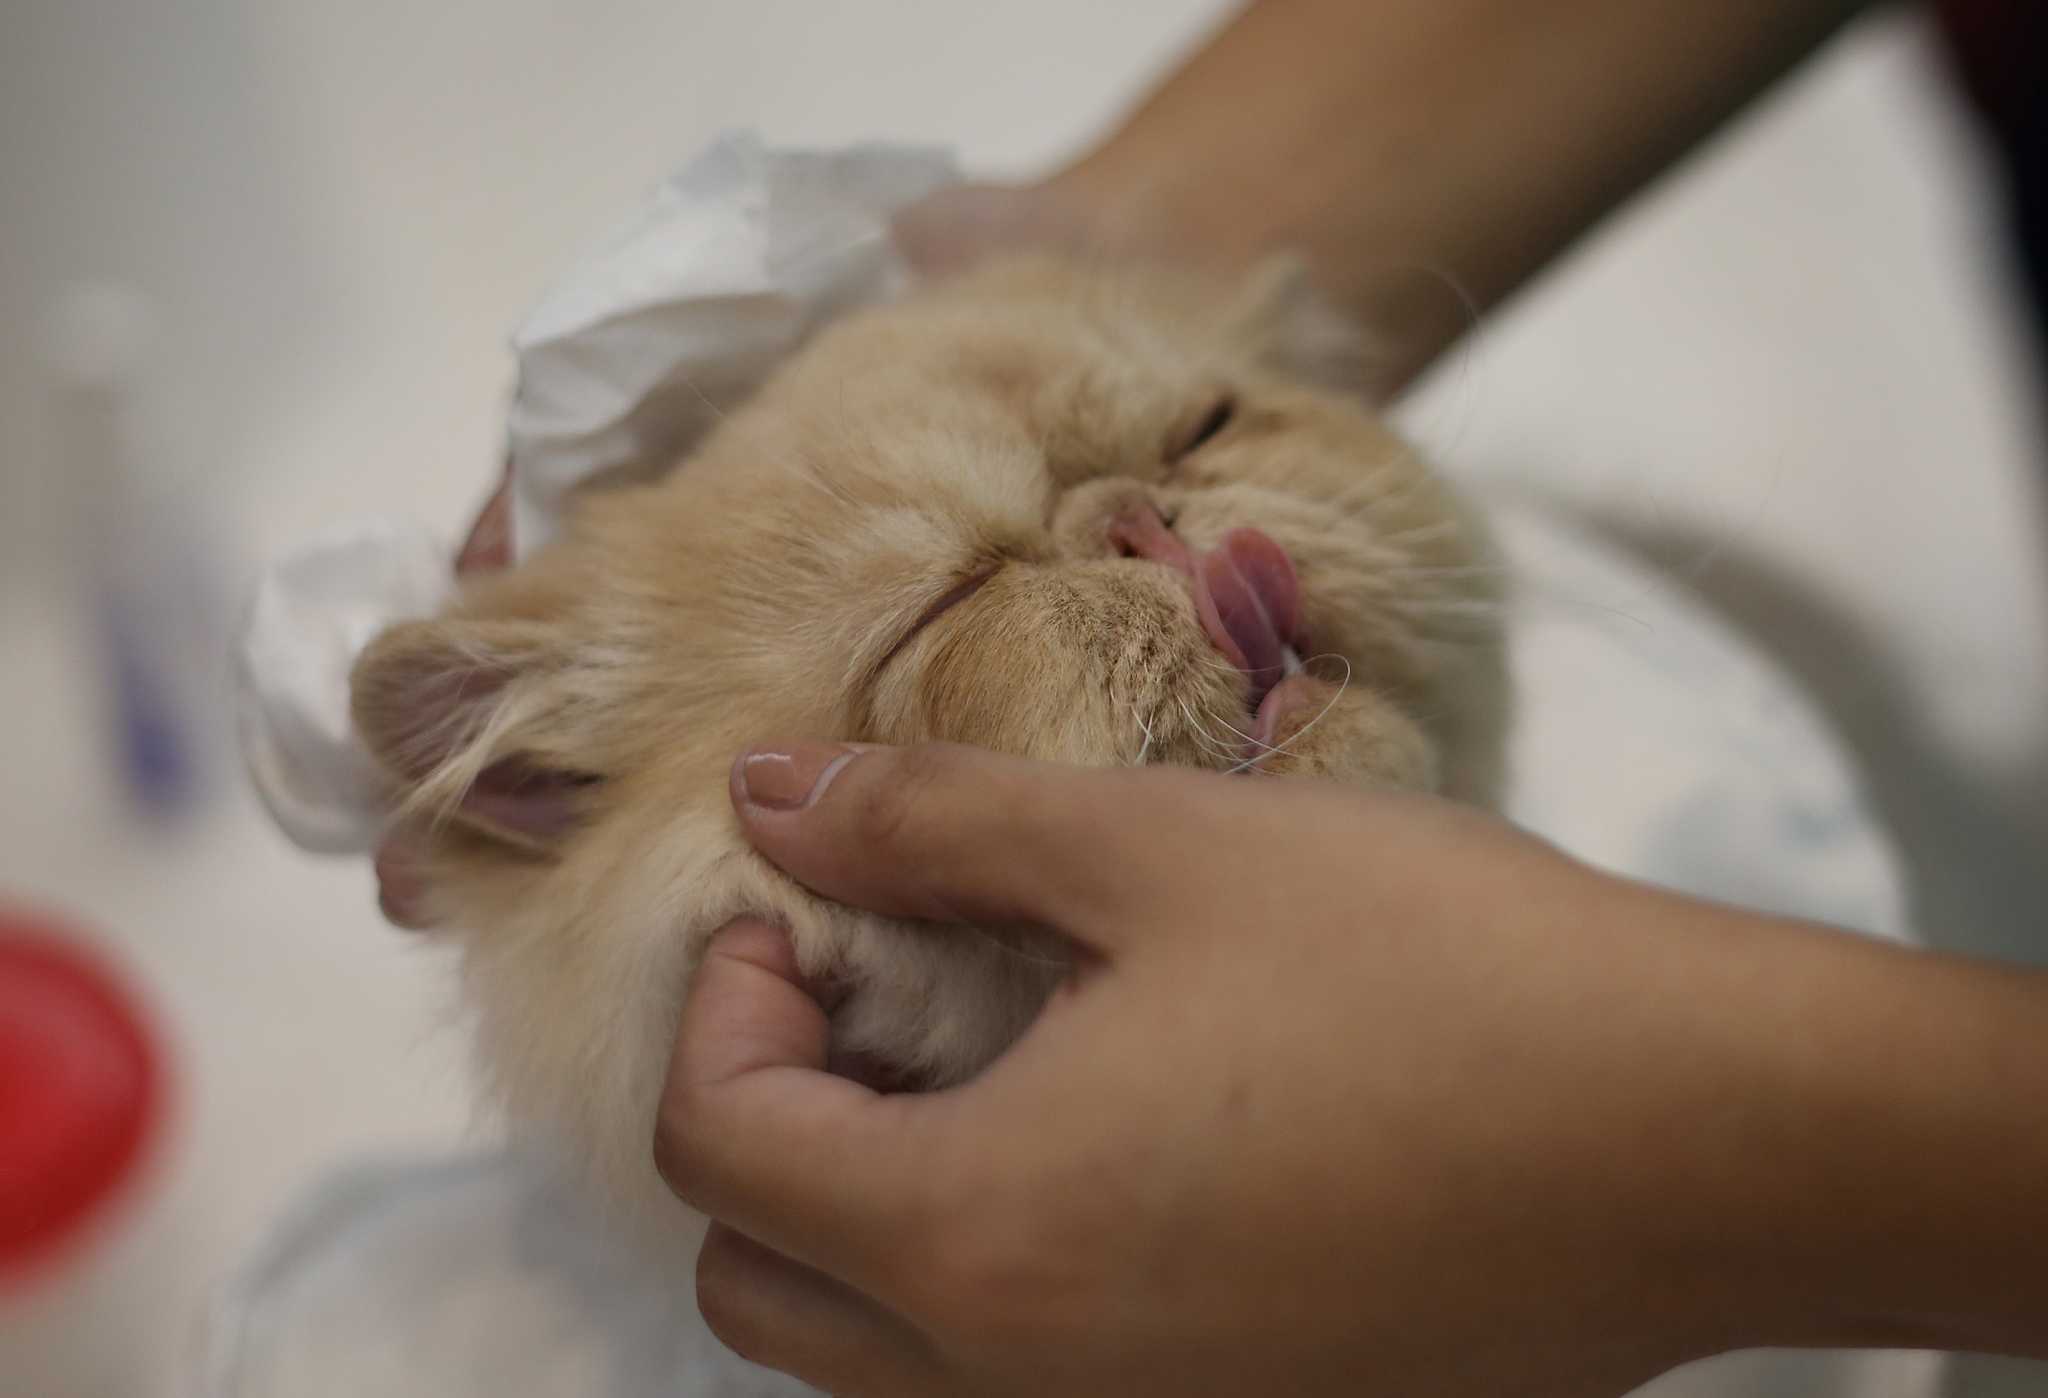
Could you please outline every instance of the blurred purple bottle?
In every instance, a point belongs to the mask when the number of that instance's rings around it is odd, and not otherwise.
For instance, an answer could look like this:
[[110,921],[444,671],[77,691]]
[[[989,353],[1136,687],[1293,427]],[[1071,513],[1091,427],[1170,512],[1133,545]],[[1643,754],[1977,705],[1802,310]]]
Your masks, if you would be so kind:
[[129,801],[145,816],[166,821],[186,814],[205,793],[212,732],[219,726],[222,637],[218,557],[205,546],[200,514],[173,450],[150,430],[147,373],[156,320],[143,297],[119,287],[93,283],[72,288],[59,300],[50,324],[45,354],[55,375],[65,547],[82,615],[91,619],[91,651],[99,673],[110,762]]

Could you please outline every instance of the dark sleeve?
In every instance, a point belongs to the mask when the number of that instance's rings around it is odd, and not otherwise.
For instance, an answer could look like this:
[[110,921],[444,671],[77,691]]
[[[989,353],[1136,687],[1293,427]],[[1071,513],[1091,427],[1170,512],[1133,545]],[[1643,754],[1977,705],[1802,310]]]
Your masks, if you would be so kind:
[[2018,261],[2038,312],[2037,327],[2048,337],[2048,4],[2042,0],[1936,0],[1962,78],[2003,161],[2007,177]]

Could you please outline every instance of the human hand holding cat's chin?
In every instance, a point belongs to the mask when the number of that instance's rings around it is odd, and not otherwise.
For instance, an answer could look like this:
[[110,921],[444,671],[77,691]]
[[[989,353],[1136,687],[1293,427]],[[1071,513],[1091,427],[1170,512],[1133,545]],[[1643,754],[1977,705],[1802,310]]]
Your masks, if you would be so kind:
[[735,807],[759,850],[820,893],[901,917],[1054,928],[1083,949],[1082,968],[1015,1047],[968,1085],[924,1095],[884,1095],[823,1072],[828,1027],[775,928],[743,921],[718,935],[693,981],[663,1105],[656,1156],[676,1192],[717,1220],[699,1260],[699,1302],[713,1329],[739,1352],[845,1397],[935,1394],[1616,1394],[1689,1357],[1758,1343],[1947,1342],[2014,1348],[2045,1345],[2040,1190],[2048,1137],[2013,1101],[2040,1100],[2048,1025],[2041,982],[1682,900],[1595,873],[1491,818],[1427,798],[1161,769],[1069,770],[954,748],[795,747],[752,753],[735,768]]

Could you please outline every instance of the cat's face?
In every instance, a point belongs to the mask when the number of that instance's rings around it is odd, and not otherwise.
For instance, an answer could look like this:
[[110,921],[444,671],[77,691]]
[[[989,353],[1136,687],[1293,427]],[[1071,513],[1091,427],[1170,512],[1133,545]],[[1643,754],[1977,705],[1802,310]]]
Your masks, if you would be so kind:
[[[590,1113],[636,1112],[633,1141],[643,1143],[680,985],[705,935],[734,912],[762,910],[790,922],[802,961],[849,987],[834,1028],[843,1043],[936,1082],[969,1073],[1018,1031],[1045,992],[1047,973],[988,943],[924,934],[817,904],[746,853],[725,804],[728,763],[753,738],[950,739],[1076,764],[1155,762],[1426,788],[1485,801],[1498,780],[1504,691],[1494,568],[1471,520],[1416,457],[1347,395],[1318,385],[1342,365],[1343,339],[1281,274],[1232,288],[1163,273],[1026,260],[993,268],[827,330],[667,478],[588,497],[562,541],[511,573],[473,583],[443,618],[393,628],[366,653],[355,675],[357,725],[417,804],[444,813],[432,871],[445,916],[463,932],[486,1058],[516,1105],[604,1151],[621,1126]],[[577,1104],[592,1073],[619,1077],[607,1105]]]

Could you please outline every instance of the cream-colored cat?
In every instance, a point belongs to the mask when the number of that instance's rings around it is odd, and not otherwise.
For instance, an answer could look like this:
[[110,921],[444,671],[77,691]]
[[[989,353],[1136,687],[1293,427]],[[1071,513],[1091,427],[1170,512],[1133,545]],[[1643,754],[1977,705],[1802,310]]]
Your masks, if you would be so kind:
[[465,979],[485,1066],[519,1124],[560,1139],[617,1200],[662,1200],[649,1152],[657,1098],[686,978],[708,934],[739,912],[763,912],[788,923],[803,967],[838,986],[834,1045],[926,1085],[970,1075],[1020,1033],[1060,972],[1059,960],[996,938],[935,932],[820,903],[750,853],[727,807],[728,764],[751,738],[813,736],[900,743],[947,738],[1075,764],[1157,763],[1427,788],[1488,801],[1499,775],[1505,697],[1495,573],[1474,522],[1423,464],[1340,389],[1349,341],[1280,268],[1231,287],[1165,271],[1023,259],[848,318],[820,336],[666,479],[589,495],[561,540],[512,572],[471,582],[443,617],[392,628],[354,671],[355,721],[414,809],[439,820],[428,855],[434,912],[463,938]]

